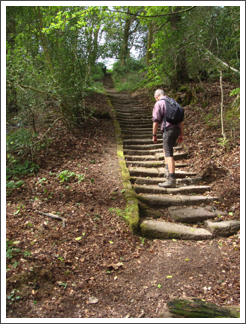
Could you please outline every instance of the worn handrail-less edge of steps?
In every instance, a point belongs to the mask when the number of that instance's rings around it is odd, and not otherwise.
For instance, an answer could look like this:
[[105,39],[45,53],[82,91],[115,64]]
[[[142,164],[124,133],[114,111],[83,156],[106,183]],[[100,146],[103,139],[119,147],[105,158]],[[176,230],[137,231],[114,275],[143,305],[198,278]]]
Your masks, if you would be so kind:
[[111,102],[109,93],[106,93],[107,100],[109,105],[110,105],[114,123],[116,140],[117,144],[117,154],[121,171],[122,178],[124,190],[123,194],[126,202],[126,208],[127,214],[126,221],[128,224],[131,231],[135,234],[139,234],[140,217],[139,213],[138,200],[132,186],[130,179],[130,174],[125,161],[123,150],[123,142],[121,136],[121,130],[120,125],[116,117],[116,112]]
[[[177,183],[181,185],[180,189],[161,189],[156,185],[165,172],[164,168],[158,168],[160,163],[156,163],[157,169],[148,169],[151,176],[155,176],[149,182],[151,192],[144,186],[142,174],[146,174],[147,168],[140,167],[134,168],[129,165],[137,165],[152,167],[153,163],[128,161],[131,153],[136,156],[132,160],[139,156],[143,156],[142,160],[145,160],[145,151],[142,149],[148,149],[150,154],[155,155],[156,160],[163,159],[157,155],[163,145],[157,144],[154,150],[150,150],[151,146],[149,140],[149,145],[144,141],[140,139],[128,140],[123,139],[126,135],[135,137],[134,131],[127,127],[127,133],[121,118],[117,119],[117,113],[119,105],[114,102],[118,95],[106,92],[107,99],[111,109],[114,123],[117,146],[117,153],[123,181],[124,193],[124,197],[126,201],[127,222],[132,232],[148,238],[170,239],[175,238],[186,240],[200,240],[209,239],[220,236],[227,236],[235,234],[240,228],[240,221],[211,222],[207,219],[216,217],[216,209],[211,216],[204,208],[198,207],[187,207],[192,205],[208,203],[218,199],[217,197],[201,196],[192,197],[186,196],[182,196],[183,193],[195,190],[199,192],[210,191],[209,187],[204,186],[199,189],[193,185],[197,182],[200,182],[201,178],[195,177],[197,173],[191,172],[190,174],[193,178],[185,178],[185,173],[189,177],[188,173],[183,171],[177,171],[178,176]],[[160,212],[152,209],[159,206],[162,208],[168,208],[171,217],[176,223],[171,223],[163,221],[147,220],[141,218],[149,215],[152,218],[160,217]],[[181,223],[192,223],[192,221],[185,221],[188,211],[191,220],[195,215],[191,213],[194,209],[200,208],[197,218],[203,217],[204,223],[204,228],[199,228],[187,226]],[[181,186],[185,183],[192,187],[186,189]],[[171,197],[177,191],[179,191],[180,196]],[[151,132],[150,128],[141,129],[147,134],[147,130]],[[140,216],[140,211],[145,213],[145,216]],[[122,102],[121,107],[126,103]],[[146,145],[141,145],[143,141]],[[176,146],[176,150],[181,148]],[[138,144],[134,146],[133,142]],[[176,210],[172,211],[173,207]]]

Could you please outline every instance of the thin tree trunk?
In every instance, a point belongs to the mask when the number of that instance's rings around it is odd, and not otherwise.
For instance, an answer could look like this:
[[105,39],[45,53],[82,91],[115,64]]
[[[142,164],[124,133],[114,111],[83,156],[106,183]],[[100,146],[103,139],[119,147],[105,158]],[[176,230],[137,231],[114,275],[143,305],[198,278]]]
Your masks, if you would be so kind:
[[150,61],[152,57],[152,53],[150,51],[153,41],[153,23],[151,20],[148,25],[148,34],[147,43],[146,60],[146,65],[148,66],[150,65]]
[[47,40],[45,36],[42,32],[43,26],[42,15],[40,9],[40,7],[36,7],[37,14],[38,20],[38,27],[40,38],[44,52],[46,60],[46,62],[50,70],[50,72],[53,72],[53,68],[51,59],[49,51],[48,46]]
[[220,69],[220,81],[221,97],[221,129],[224,140],[226,139],[226,137],[224,131],[223,115],[223,91],[222,76],[222,69]]
[[[177,66],[177,80],[182,83],[184,83],[188,81],[188,73],[186,57],[186,52],[185,47],[181,44],[180,44],[178,49]],[[178,26],[181,22],[182,21],[181,16],[180,14],[177,14],[170,17],[171,26],[172,30],[176,31],[176,33],[179,33],[179,28]],[[179,10],[179,7],[176,7],[174,11],[174,12]]]
[[[6,24],[6,37],[11,50],[12,52],[15,48],[16,28],[15,16],[15,12],[12,7],[7,7],[6,10],[7,17]],[[6,104],[6,108],[8,112],[16,112],[18,111],[17,98],[17,94],[16,87],[11,83],[7,88]]]
[[131,18],[127,17],[126,20],[124,29],[123,42],[121,54],[121,66],[123,66],[125,65],[125,61],[127,57],[128,51],[129,51],[128,46],[129,33],[131,24]]

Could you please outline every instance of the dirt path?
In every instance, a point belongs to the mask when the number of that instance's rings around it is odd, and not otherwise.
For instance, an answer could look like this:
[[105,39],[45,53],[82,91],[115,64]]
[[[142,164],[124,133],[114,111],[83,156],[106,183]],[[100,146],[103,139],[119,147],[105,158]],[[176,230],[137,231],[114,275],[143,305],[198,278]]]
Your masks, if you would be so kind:
[[[174,297],[183,298],[199,298],[224,306],[240,304],[240,272],[239,235],[203,241],[169,240],[148,239],[132,234],[124,219],[125,200],[122,193],[123,187],[117,155],[113,120],[92,120],[78,136],[67,134],[63,128],[53,134],[53,143],[48,152],[39,158],[43,165],[38,175],[25,178],[26,186],[11,193],[7,198],[6,237],[11,242],[12,258],[7,259],[7,317],[24,318],[157,318],[168,318],[174,316],[168,312],[167,302]],[[63,170],[69,170],[78,174],[84,174],[86,180],[79,183],[73,179],[62,184],[56,176]],[[66,228],[59,222],[37,215],[36,210],[61,216],[66,218]],[[104,96],[99,95],[95,102],[99,102],[103,109],[111,109]],[[11,304],[8,298],[14,290],[14,300]],[[110,92],[115,92],[111,87]]]

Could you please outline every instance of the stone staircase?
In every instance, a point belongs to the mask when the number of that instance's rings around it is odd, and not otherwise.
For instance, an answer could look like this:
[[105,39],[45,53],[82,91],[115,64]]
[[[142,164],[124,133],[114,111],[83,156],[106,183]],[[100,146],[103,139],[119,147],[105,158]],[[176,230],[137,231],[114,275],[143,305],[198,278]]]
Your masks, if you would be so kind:
[[215,217],[225,215],[214,207],[214,202],[218,198],[210,194],[210,186],[206,186],[202,184],[202,179],[197,176],[196,172],[190,172],[182,170],[187,164],[186,163],[188,157],[182,146],[178,146],[174,148],[174,155],[176,170],[177,188],[160,188],[157,183],[166,181],[164,177],[166,170],[163,163],[164,159],[162,141],[162,135],[159,129],[157,136],[158,140],[157,144],[153,144],[152,139],[152,120],[151,111],[143,106],[135,99],[126,94],[119,94],[108,88],[107,93],[115,112],[116,118],[120,126],[123,143],[123,150],[126,164],[130,174],[130,180],[137,197],[140,217],[139,226],[140,236],[149,238],[168,239],[201,240],[210,239],[219,236],[229,236],[235,234],[240,228],[240,221],[214,221]]

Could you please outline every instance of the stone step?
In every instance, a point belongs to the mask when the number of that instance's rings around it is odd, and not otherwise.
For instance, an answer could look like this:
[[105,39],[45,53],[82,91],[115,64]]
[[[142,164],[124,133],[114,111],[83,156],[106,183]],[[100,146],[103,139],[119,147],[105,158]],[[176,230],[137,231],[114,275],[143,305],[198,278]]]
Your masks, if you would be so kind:
[[120,124],[120,125],[131,126],[136,126],[140,125],[145,124],[149,126],[151,126],[154,124],[149,120],[141,118],[132,120],[131,120],[124,118],[125,119],[121,118],[123,119],[117,119]]
[[[162,165],[163,165],[164,159],[164,154],[162,153],[158,153],[154,155],[125,155],[125,159],[128,161],[162,161]],[[175,161],[179,160],[184,159],[187,157],[187,153],[174,153],[173,156]]]
[[130,122],[126,122],[126,123],[119,121],[118,120],[121,129],[128,130],[140,130],[138,129],[144,130],[148,130],[146,131],[152,130],[152,124],[148,122],[140,122],[142,121],[132,123]]
[[[151,137],[149,135],[149,138],[141,139],[135,139],[137,138],[129,139],[123,139],[124,146],[125,145],[148,145],[146,144],[156,145],[153,142]],[[160,139],[157,139],[157,144],[159,144],[163,145],[163,141],[161,137]]]
[[118,106],[118,108],[116,108],[116,113],[127,113],[125,114],[129,113],[132,114],[132,113],[136,115],[137,114],[149,114],[149,110],[145,109],[141,107],[131,107],[127,108],[124,106]]
[[135,115],[133,116],[145,115],[149,116],[150,114],[149,110],[144,109],[146,108],[136,107],[132,107],[128,108],[124,106],[119,107],[114,111],[118,114],[125,114],[131,116]]
[[[140,177],[157,177],[161,178],[165,176],[166,174],[166,169],[164,168],[152,168],[134,167],[130,167],[128,168],[131,176]],[[189,177],[196,176],[196,172],[192,172],[184,171],[177,170],[175,171],[176,179],[180,178],[184,178]]]
[[[124,133],[126,134],[122,134],[123,141],[125,139],[133,139],[131,138],[138,139],[143,139],[150,138],[152,135],[149,133],[145,134],[133,133],[135,134]],[[161,133],[157,133],[157,139],[161,139],[162,141],[162,137],[163,138]]]
[[[150,133],[151,138],[152,136],[153,131],[152,127],[149,127],[149,129],[145,128],[141,129],[138,128],[140,127],[131,128],[127,128],[129,129],[122,127],[121,126],[121,131],[126,133],[126,132],[130,134],[137,134],[146,135],[148,137]],[[161,135],[163,134],[160,129],[158,129],[157,134],[161,134]]]
[[[125,155],[125,160],[129,162],[130,161],[156,161],[155,159],[155,155],[132,155],[134,156],[130,155]],[[163,167],[163,162],[162,165]]]
[[227,237],[236,234],[240,229],[240,221],[232,220],[217,222],[207,220],[204,222],[204,226],[212,233],[213,237]]
[[120,125],[121,130],[125,131],[123,132],[135,130],[136,131],[140,132],[140,133],[144,131],[146,132],[148,132],[146,131],[151,132],[151,137],[152,135],[152,133],[153,129],[151,125],[140,125],[134,124],[136,125]]
[[121,118],[123,119],[118,119],[118,122],[123,125],[128,126],[133,126],[131,125],[137,126],[143,124],[147,124],[148,126],[152,126],[153,124],[151,120],[142,118],[139,118],[136,120],[137,119],[131,120],[124,118],[125,119]]
[[[149,129],[147,132],[141,132],[133,130],[134,131],[125,131],[121,129],[121,131],[122,139],[128,138],[126,139],[135,138],[148,139],[152,139],[152,130],[150,133]],[[162,139],[162,133],[158,131],[157,136],[158,139]]]
[[149,119],[149,118],[152,119],[152,115],[149,111],[145,110],[143,110],[143,111],[140,115],[139,110],[139,109],[134,111],[128,110],[123,111],[118,109],[119,110],[115,110],[115,113],[118,115],[126,116],[130,118],[138,118],[144,116]]
[[[163,148],[159,148],[150,150],[136,150],[126,149],[125,147],[124,151],[124,155],[152,155],[158,153],[162,153],[163,155]],[[184,148],[180,147],[173,147],[174,151],[182,150]]]
[[[187,159],[188,157],[188,153],[186,152],[182,152],[180,153],[174,153],[173,156],[175,161],[180,160]],[[164,160],[164,156],[163,152],[161,153],[156,153],[155,156],[156,160]]]
[[138,125],[139,122],[149,124],[147,125],[151,125],[153,123],[150,120],[140,116],[139,117],[137,120],[136,118],[132,119],[125,117],[122,116],[122,117],[117,116],[117,120],[120,124],[127,125]]
[[153,161],[130,161],[126,160],[126,162],[127,166],[132,167],[137,167],[152,168],[156,168],[163,167],[163,162],[161,161],[151,160]]
[[142,114],[131,113],[117,112],[116,113],[117,120],[120,119],[124,120],[137,121],[140,119],[151,121],[152,120],[152,116],[151,115],[146,113]]
[[204,193],[211,190],[211,186],[181,186],[174,188],[164,188],[154,185],[134,185],[133,187],[136,193],[138,194],[142,193],[149,194],[168,194],[172,195],[185,194],[198,194]]
[[[127,165],[127,166],[136,167],[154,168],[163,167],[163,161],[159,161],[153,160],[155,161],[126,161]],[[185,167],[188,165],[185,163],[175,163],[176,168]]]
[[194,205],[204,203],[214,202],[218,198],[216,197],[198,195],[194,196],[182,195],[174,196],[166,195],[136,194],[137,199],[138,199],[147,205],[150,206],[160,207],[161,206],[173,206],[190,205]]
[[[131,177],[131,179],[130,179],[132,184],[145,185],[143,184],[150,185],[158,185],[158,183],[166,181],[168,179],[162,178],[153,178],[135,177]],[[196,184],[202,181],[202,178],[200,177],[193,177],[189,178],[185,178],[177,179],[176,180],[177,185],[189,185]]]
[[211,211],[211,206],[206,207],[202,207],[193,206],[189,207],[181,207],[183,208],[177,207],[169,207],[168,210],[171,219],[176,222],[188,223],[192,223],[203,222],[206,220],[215,218],[218,214],[219,213],[212,210]]
[[161,143],[157,144],[151,143],[153,144],[139,145],[134,145],[124,144],[124,149],[137,150],[149,150],[155,148],[155,149],[159,148],[163,148],[163,144]]
[[197,228],[188,226],[181,224],[177,224],[168,222],[152,220],[144,220],[140,226],[141,236],[143,237],[159,239],[169,239],[192,240],[207,240],[212,239],[212,234],[208,230],[201,228]]

